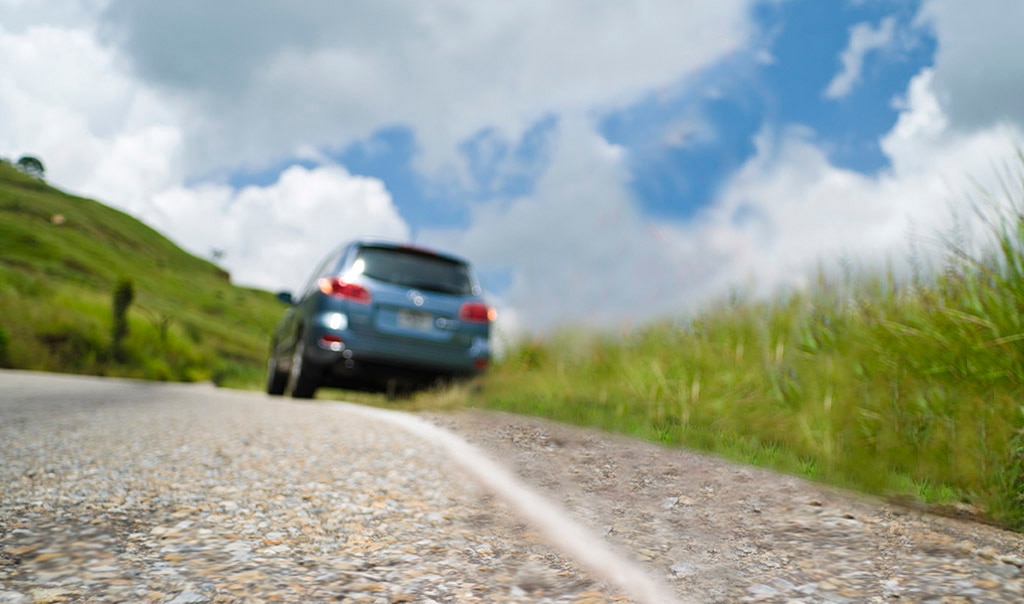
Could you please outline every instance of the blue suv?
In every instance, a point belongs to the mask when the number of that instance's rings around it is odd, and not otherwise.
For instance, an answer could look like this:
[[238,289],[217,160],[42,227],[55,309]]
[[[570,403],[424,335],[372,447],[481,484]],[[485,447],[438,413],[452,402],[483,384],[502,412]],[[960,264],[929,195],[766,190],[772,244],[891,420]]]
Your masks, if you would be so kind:
[[287,393],[296,398],[311,398],[320,386],[386,391],[389,396],[442,380],[474,376],[486,370],[490,360],[490,328],[496,312],[482,299],[482,290],[470,265],[458,257],[411,246],[385,242],[357,241],[338,248],[322,260],[298,292],[277,295],[289,308],[273,333],[268,363],[266,391],[273,396]]

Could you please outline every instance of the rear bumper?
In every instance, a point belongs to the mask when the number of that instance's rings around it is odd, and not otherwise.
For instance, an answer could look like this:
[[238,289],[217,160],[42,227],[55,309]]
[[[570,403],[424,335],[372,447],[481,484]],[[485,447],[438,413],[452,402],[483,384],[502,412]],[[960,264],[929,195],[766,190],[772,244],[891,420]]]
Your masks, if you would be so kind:
[[333,329],[324,325],[309,327],[305,332],[307,360],[323,368],[329,373],[354,376],[363,373],[399,373],[404,372],[427,375],[471,376],[480,374],[490,362],[490,348],[488,338],[482,335],[476,336],[463,335],[450,342],[435,342],[382,335],[369,335],[349,329]]

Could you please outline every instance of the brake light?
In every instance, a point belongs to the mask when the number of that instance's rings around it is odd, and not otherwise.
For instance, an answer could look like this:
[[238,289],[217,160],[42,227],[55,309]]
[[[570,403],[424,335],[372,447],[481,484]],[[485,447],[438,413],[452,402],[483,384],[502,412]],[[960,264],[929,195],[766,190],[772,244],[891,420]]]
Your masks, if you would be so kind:
[[345,347],[344,342],[339,336],[331,334],[325,334],[320,337],[318,343],[320,347],[331,350],[336,352],[344,350]]
[[349,300],[361,304],[370,304],[372,298],[370,292],[365,288],[359,285],[346,282],[339,278],[321,278],[318,282],[318,286],[323,293],[334,297]]
[[487,323],[493,321],[496,317],[496,311],[485,304],[480,302],[466,302],[460,307],[459,314],[459,319],[464,322],[483,323]]

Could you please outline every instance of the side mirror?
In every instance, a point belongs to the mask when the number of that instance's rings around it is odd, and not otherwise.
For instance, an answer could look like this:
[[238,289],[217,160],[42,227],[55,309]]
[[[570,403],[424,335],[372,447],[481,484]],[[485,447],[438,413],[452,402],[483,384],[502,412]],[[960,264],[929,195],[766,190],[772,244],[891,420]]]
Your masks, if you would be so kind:
[[281,302],[288,305],[292,305],[294,301],[291,292],[285,291],[280,292],[276,293],[276,298]]

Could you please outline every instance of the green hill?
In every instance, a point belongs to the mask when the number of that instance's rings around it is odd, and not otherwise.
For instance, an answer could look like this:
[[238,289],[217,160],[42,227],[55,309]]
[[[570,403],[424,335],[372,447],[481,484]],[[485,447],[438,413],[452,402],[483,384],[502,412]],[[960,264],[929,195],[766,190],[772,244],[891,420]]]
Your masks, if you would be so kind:
[[[282,309],[271,293],[233,286],[226,272],[209,262],[186,253],[161,234],[128,215],[97,202],[67,194],[0,162],[0,367],[169,380],[199,381],[211,379],[220,384],[254,384],[261,379],[269,334]],[[130,279],[135,295],[128,313],[129,330],[120,355],[112,354],[113,292],[119,280]]]

